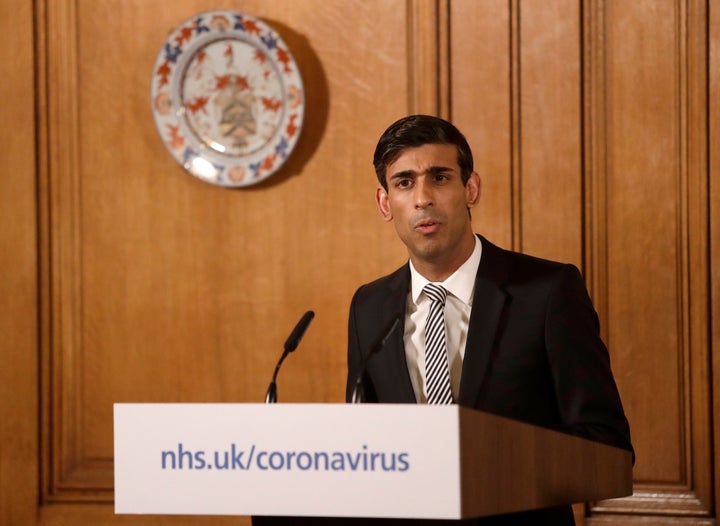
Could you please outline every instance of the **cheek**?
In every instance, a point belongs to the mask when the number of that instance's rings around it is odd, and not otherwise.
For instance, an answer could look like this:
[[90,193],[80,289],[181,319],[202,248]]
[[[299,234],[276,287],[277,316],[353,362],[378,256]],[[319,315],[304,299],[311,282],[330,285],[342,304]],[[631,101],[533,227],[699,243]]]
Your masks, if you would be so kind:
[[404,211],[405,209],[402,201],[395,196],[394,198],[388,199],[386,209],[387,214],[393,219],[397,220],[401,220],[405,215]]
[[396,231],[401,234],[409,229],[408,225],[409,223],[408,215],[403,208],[399,206],[396,202],[393,207],[390,207],[390,212]]
[[467,217],[469,207],[468,206],[468,202],[464,195],[459,197],[454,204],[453,209],[455,212],[455,216],[460,219],[466,219]]

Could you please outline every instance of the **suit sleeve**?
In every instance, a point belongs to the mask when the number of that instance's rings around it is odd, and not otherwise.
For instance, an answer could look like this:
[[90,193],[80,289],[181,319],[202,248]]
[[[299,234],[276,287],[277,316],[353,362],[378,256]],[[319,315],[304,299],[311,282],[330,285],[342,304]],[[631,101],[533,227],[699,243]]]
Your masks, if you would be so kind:
[[629,425],[625,415],[617,387],[611,369],[609,353],[599,334],[599,320],[579,271],[573,265],[565,265],[557,278],[549,298],[546,322],[546,345],[559,410],[565,429],[574,434],[632,451]]

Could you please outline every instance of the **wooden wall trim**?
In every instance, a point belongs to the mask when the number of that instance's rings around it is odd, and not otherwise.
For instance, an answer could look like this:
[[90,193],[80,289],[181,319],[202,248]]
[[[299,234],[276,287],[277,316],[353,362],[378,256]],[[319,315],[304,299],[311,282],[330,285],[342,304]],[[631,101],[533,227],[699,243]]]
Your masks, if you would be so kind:
[[712,341],[710,337],[710,326],[712,318],[710,305],[711,269],[709,257],[710,251],[710,241],[708,225],[712,225],[708,198],[711,178],[708,145],[708,115],[709,111],[708,86],[708,28],[709,4],[702,0],[688,0],[686,6],[686,50],[688,59],[684,73],[687,93],[687,189],[687,257],[688,271],[687,288],[688,300],[687,327],[688,361],[688,426],[691,431],[691,441],[687,453],[687,464],[692,467],[689,479],[701,502],[706,514],[716,514],[716,504],[712,489],[717,483],[712,460],[713,443],[712,376],[711,363]]
[[714,515],[712,444],[712,372],[710,366],[712,343],[710,337],[710,239],[707,225],[711,224],[708,198],[710,179],[708,143],[708,39],[708,4],[703,0],[689,0],[684,6],[683,21],[685,30],[682,34],[687,60],[683,73],[686,90],[686,119],[684,123],[686,167],[686,206],[684,210],[687,232],[686,240],[687,276],[687,302],[686,321],[687,333],[686,376],[687,416],[690,442],[686,451],[686,461],[691,470],[687,475],[690,487],[695,491],[706,514]]
[[710,252],[710,342],[710,355],[712,399],[712,412],[715,417],[712,421],[714,453],[713,463],[715,467],[714,494],[714,511],[717,516],[720,499],[720,481],[718,477],[720,462],[720,416],[720,379],[720,8],[708,9],[709,47],[709,98],[709,180],[708,185]]
[[[604,12],[603,1],[585,1],[583,12],[583,60],[584,162],[584,239],[583,274],[600,319],[608,320],[608,238],[606,219],[607,187],[607,122],[605,94],[606,81]],[[601,328],[603,339],[607,342],[607,325],[602,323]]]
[[43,411],[42,450],[43,501],[110,501],[113,477],[112,458],[88,458],[83,447],[83,327],[83,295],[81,247],[82,241],[81,221],[82,207],[80,188],[82,171],[79,144],[80,125],[79,120],[77,3],[73,0],[59,2],[38,2],[40,42],[45,47],[39,52],[40,68],[47,76],[41,79],[46,98],[41,119],[46,127],[46,137],[40,151],[41,167],[41,201],[47,208],[41,228],[43,267],[48,274],[42,295],[47,304],[41,308],[43,318],[41,355],[44,382],[42,388]]
[[631,497],[598,502],[591,507],[593,514],[610,513],[616,513],[621,512],[625,514],[630,513],[640,515],[650,514],[655,515],[666,515],[690,517],[703,517],[709,515],[707,505],[700,499],[695,491],[683,489],[674,490],[666,485],[657,487],[653,489],[637,485]]
[[450,112],[449,37],[450,33],[449,0],[407,0],[408,36],[408,83],[409,113],[421,113],[450,118]]
[[641,526],[716,526],[715,519],[690,518],[686,517],[658,516],[647,515],[643,516],[633,515],[614,515],[610,516],[589,517],[585,522],[586,525],[591,526],[595,525],[599,526],[606,525]]
[[520,9],[519,0],[509,0],[509,19],[510,89],[509,99],[510,103],[510,138],[511,158],[510,162],[511,170],[510,176],[511,210],[511,250],[522,251],[522,241],[523,237],[522,226],[522,153],[522,124],[521,111],[522,101],[521,66]]

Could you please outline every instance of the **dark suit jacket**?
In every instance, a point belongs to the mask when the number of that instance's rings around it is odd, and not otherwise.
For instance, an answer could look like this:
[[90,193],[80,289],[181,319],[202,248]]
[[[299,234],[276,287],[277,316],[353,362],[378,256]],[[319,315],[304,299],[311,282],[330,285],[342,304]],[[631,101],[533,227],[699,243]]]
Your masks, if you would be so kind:
[[[463,363],[458,404],[574,434],[632,451],[629,428],[611,370],[607,349],[600,338],[598,318],[578,269],[574,266],[540,259],[502,249],[481,237],[482,255],[478,271]],[[410,284],[410,270],[407,264],[391,274],[361,287],[354,296],[350,307],[349,326],[347,397],[349,401],[362,362],[388,321],[399,315],[402,323]],[[366,402],[416,403],[406,363],[402,327],[386,343],[385,347],[369,360],[362,380]],[[496,517],[477,524],[573,524],[570,507],[541,511],[526,515]]]

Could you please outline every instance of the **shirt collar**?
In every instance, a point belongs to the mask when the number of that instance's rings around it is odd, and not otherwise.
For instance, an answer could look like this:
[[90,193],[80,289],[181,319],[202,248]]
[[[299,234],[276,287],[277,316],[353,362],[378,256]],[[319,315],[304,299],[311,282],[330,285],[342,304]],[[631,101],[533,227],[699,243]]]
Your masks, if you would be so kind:
[[[451,294],[462,301],[469,306],[471,306],[474,293],[474,286],[482,252],[481,240],[475,235],[475,244],[474,249],[470,256],[456,271],[440,284]],[[430,282],[418,272],[410,261],[409,263],[411,275],[411,294],[413,302],[417,305],[424,286]]]

